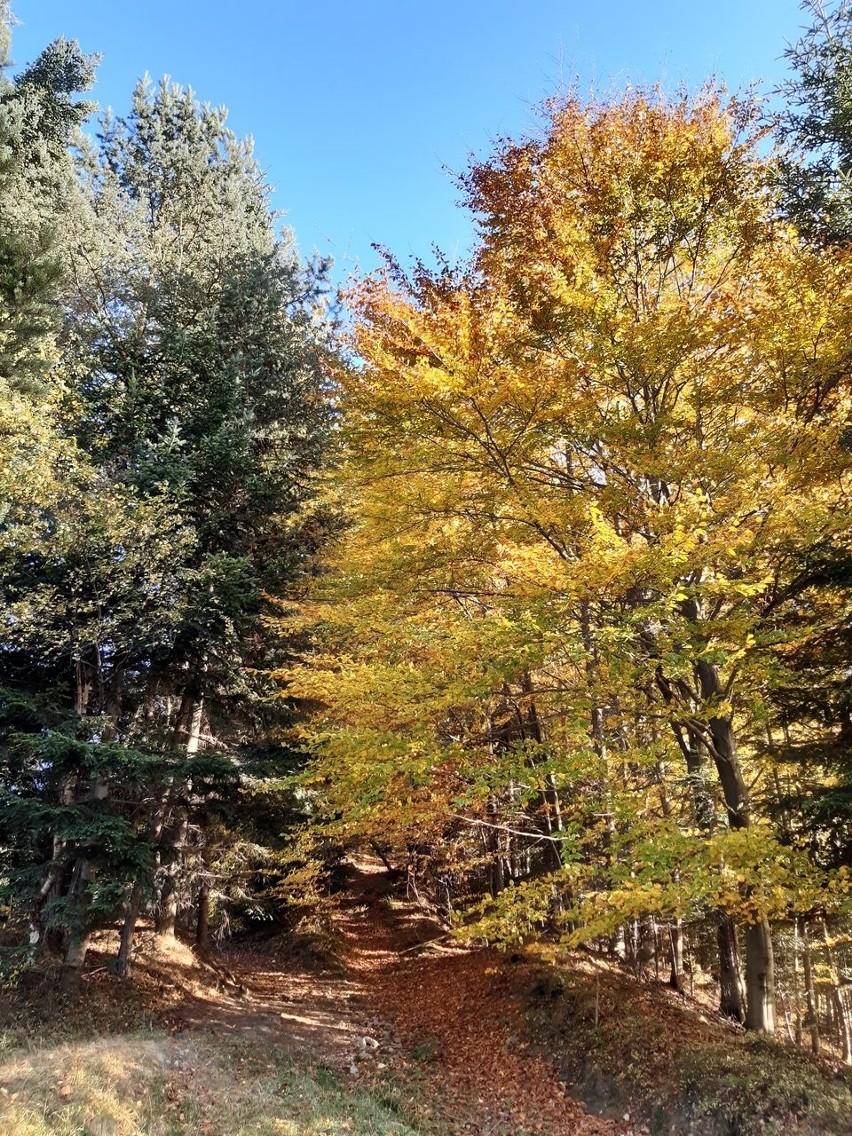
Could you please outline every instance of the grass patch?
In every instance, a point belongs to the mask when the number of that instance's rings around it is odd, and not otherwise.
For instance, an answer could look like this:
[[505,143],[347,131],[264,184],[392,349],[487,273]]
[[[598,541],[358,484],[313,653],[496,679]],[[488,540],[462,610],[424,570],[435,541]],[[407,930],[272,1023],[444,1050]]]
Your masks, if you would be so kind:
[[736,1046],[724,1048],[718,1044],[699,1045],[686,1051],[680,1063],[680,1083],[693,1120],[724,1136],[784,1136],[802,1131],[824,1134],[849,1134],[852,1130],[852,1078],[840,1071],[832,1075],[826,1066],[816,1061],[807,1053],[758,1038],[745,1037]]
[[642,1117],[654,1136],[666,1136],[674,1130],[704,1136],[852,1136],[852,1072],[784,1042],[747,1034],[725,1023],[706,1007],[656,984],[639,982],[611,966],[593,966],[579,957],[537,970],[527,988],[530,1024],[537,1043],[560,1062],[567,1081],[592,1110],[617,1117],[627,1111]]
[[342,1087],[330,1070],[301,1068],[272,1050],[239,1042],[225,1042],[200,1035],[171,1037],[155,1032],[23,1049],[16,1045],[0,1055],[0,1132],[24,1136],[419,1136],[397,1109],[364,1089]]

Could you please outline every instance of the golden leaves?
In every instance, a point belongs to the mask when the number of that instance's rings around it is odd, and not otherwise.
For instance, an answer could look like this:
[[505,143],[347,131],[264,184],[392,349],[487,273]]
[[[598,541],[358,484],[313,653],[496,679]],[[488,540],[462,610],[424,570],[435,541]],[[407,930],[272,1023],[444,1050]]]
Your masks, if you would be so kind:
[[[451,827],[457,800],[514,802],[547,775],[584,833],[582,855],[609,878],[607,920],[650,909],[680,912],[710,901],[744,915],[779,911],[798,894],[792,864],[764,829],[739,835],[714,825],[700,829],[679,772],[685,723],[710,746],[710,719],[736,720],[745,729],[744,763],[786,635],[800,642],[801,626],[782,633],[766,616],[811,547],[830,540],[848,545],[847,488],[852,456],[841,440],[852,410],[846,335],[852,304],[846,253],[807,251],[776,217],[771,185],[746,106],[709,90],[695,100],[634,92],[609,105],[554,104],[542,139],[504,146],[464,180],[483,235],[469,267],[373,278],[355,289],[353,346],[360,363],[340,374],[345,420],[339,482],[353,517],[322,588],[322,649],[299,679],[298,692],[323,704],[316,741],[333,805],[363,830],[438,833]],[[654,834],[636,881],[618,877],[644,824],[665,809],[668,827]],[[506,741],[506,722],[523,721],[534,705],[540,741]],[[697,676],[702,666],[719,675],[715,692],[703,694]],[[624,836],[622,861],[613,849],[611,825]],[[768,858],[782,865],[757,877]],[[681,855],[675,881],[669,850]]]

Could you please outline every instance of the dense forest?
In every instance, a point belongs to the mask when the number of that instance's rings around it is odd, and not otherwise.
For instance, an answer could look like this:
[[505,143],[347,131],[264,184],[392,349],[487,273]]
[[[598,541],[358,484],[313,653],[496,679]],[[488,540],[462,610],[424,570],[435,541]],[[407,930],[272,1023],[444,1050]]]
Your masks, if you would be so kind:
[[335,297],[324,260],[303,258],[274,212],[260,164],[218,111],[175,83],[140,81],[126,117],[100,117],[88,98],[98,59],[61,40],[15,76],[9,72],[11,12],[3,0],[0,105],[0,878],[4,984],[53,958],[66,993],[79,990],[92,934],[115,927],[117,975],[130,977],[138,926],[192,938],[205,957],[227,936],[273,926],[288,930],[335,891],[343,858],[360,849],[380,858],[460,938],[514,949],[538,940],[587,951],[684,991],[709,974],[725,1017],[852,1063],[852,2],[806,5],[811,27],[787,52],[789,82],[768,102],[710,85],[696,95],[637,89],[596,102],[571,91],[547,103],[536,134],[499,141],[458,180],[477,235],[465,260],[386,264]]

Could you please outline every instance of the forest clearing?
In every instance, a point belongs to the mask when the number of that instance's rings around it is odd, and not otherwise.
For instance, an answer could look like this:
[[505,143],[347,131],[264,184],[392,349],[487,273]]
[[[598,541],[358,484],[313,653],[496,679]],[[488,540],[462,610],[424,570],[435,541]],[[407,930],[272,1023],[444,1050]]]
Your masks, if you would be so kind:
[[390,249],[338,287],[329,257],[302,254],[249,138],[230,129],[227,111],[168,78],[138,80],[123,115],[89,99],[103,61],[61,36],[21,70],[11,63],[12,10],[0,0],[0,1039],[0,1132],[33,1136],[407,1133],[494,1136],[844,1136],[852,1126],[852,0],[804,0],[806,25],[784,51],[785,77],[770,92],[628,84],[602,97],[564,86],[540,106],[534,128],[494,139],[454,180],[472,236],[464,253],[403,261]]

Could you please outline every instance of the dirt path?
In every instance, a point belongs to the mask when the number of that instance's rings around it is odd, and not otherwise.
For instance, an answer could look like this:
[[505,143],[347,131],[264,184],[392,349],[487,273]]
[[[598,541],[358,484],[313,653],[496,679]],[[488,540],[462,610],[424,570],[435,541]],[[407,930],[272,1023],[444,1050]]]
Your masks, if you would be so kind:
[[462,950],[449,942],[415,905],[394,898],[389,875],[379,863],[364,860],[355,867],[335,921],[345,944],[346,972],[321,975],[293,967],[274,944],[232,950],[227,963],[249,990],[248,997],[194,1002],[182,1008],[173,1023],[176,1029],[210,1028],[218,1032],[250,1031],[260,1044],[284,1045],[349,1077],[380,1083],[391,1081],[421,1103],[429,1101],[429,1113],[441,1130],[474,1136],[610,1136],[630,1130],[628,1125],[592,1116],[566,1092],[553,1066],[528,1046],[522,1008],[512,991],[512,964],[491,952]]

